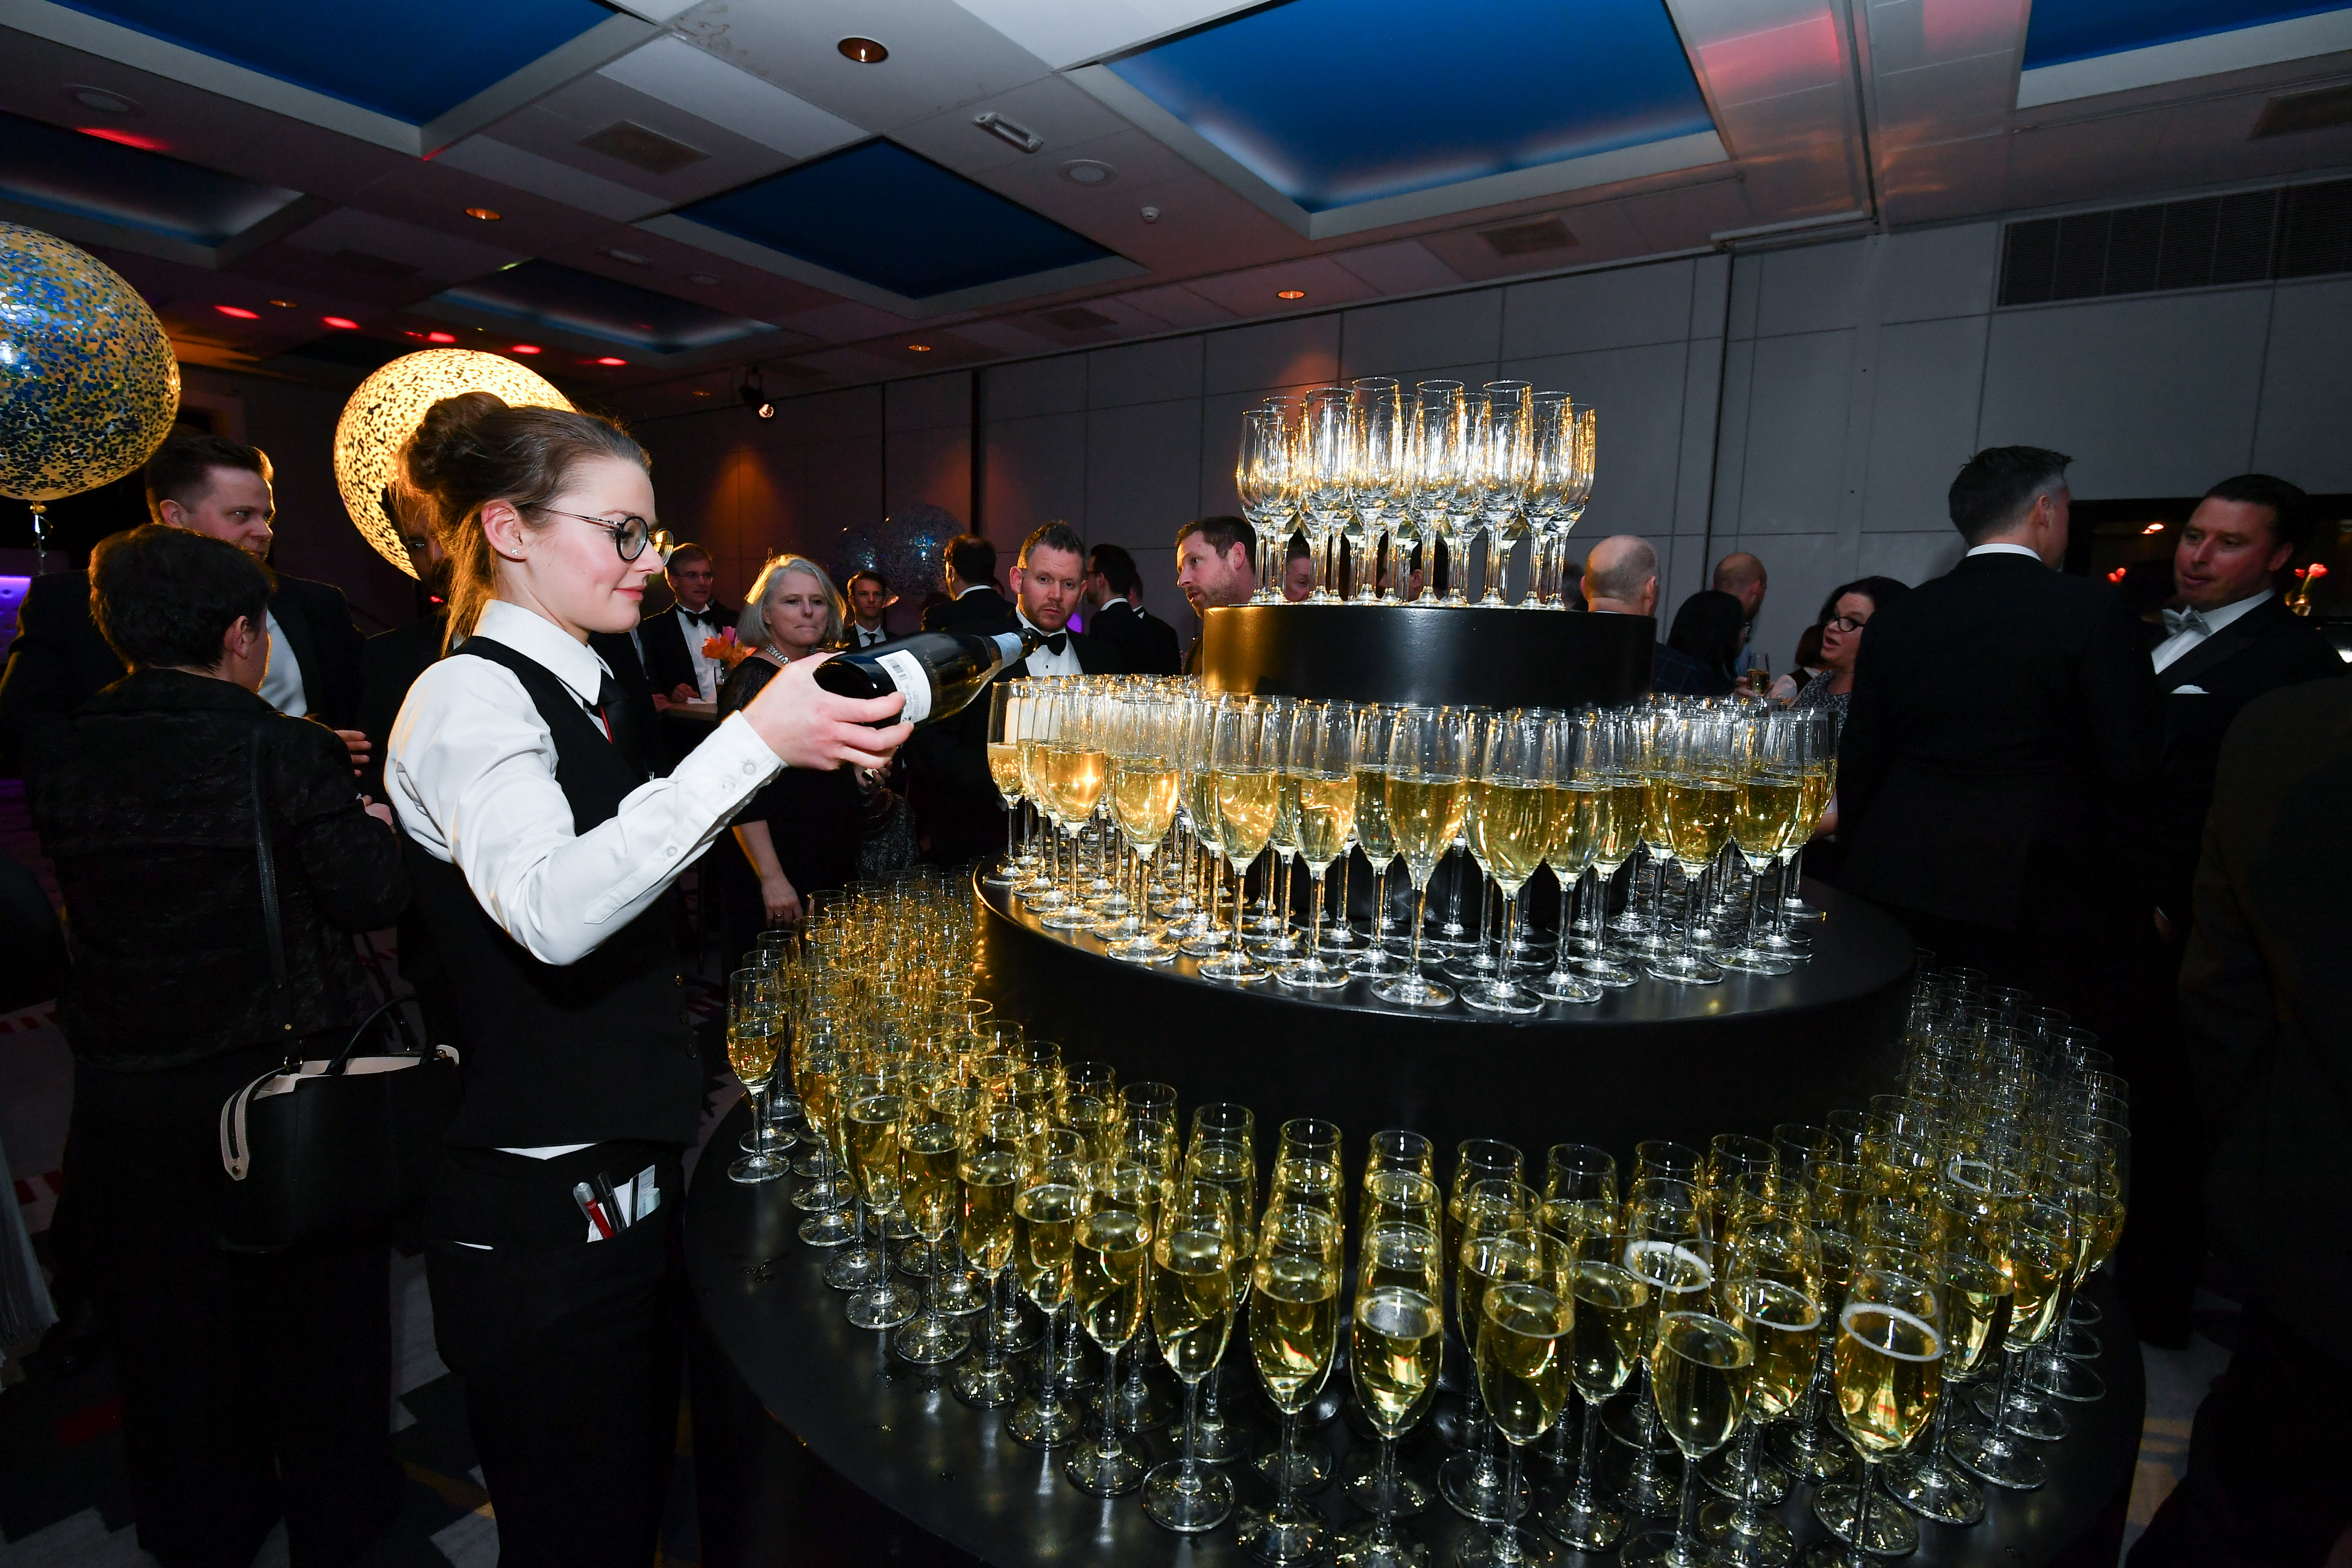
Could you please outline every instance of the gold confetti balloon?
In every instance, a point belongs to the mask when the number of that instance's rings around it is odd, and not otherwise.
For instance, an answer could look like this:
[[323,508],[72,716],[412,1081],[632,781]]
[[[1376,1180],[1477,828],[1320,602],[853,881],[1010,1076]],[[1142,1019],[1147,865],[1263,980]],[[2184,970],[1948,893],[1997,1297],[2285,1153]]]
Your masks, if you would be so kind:
[[521,364],[499,355],[465,349],[431,349],[404,355],[372,374],[354,392],[339,420],[333,442],[333,464],[341,498],[352,519],[371,545],[404,573],[415,575],[399,528],[383,506],[385,489],[394,482],[399,451],[436,401],[470,392],[488,391],[512,406],[541,406],[569,410],[573,406],[551,383]]
[[141,467],[169,433],[179,407],[180,376],[173,347],[152,310],[128,281],[89,254],[44,231],[0,221],[0,495],[37,503],[73,496],[113,481]]

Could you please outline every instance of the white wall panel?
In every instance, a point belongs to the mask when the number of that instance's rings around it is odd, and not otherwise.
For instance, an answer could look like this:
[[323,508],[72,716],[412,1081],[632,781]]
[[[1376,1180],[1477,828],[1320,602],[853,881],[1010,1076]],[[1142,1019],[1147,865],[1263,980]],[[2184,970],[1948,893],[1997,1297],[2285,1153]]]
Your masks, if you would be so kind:
[[1862,536],[1854,576],[1875,574],[1890,576],[1915,587],[1949,571],[1964,553],[1964,542],[1955,529],[1948,527],[1937,531],[1870,532]]
[[968,371],[893,383],[885,387],[885,420],[890,431],[953,427],[970,428],[972,374]]
[[1097,408],[1142,403],[1198,398],[1202,391],[1202,340],[1197,336],[1185,336],[1095,351],[1087,356],[1088,406]]
[[1019,363],[984,371],[986,382],[983,396],[983,417],[990,421],[1075,411],[1085,408],[1087,387],[1087,355],[1079,353]]
[[1116,542],[1132,550],[1139,546],[1171,546],[1175,528],[1198,514],[1202,406],[1197,399],[1095,410],[1088,415],[1085,519],[1070,518],[1090,542]]
[[1743,535],[1832,530],[1838,521],[1853,333],[1851,330],[1758,339],[1754,345],[1754,364],[1748,397],[1738,531]]
[[2000,313],[1993,321],[1987,357],[1980,446],[2027,444],[2056,448],[2075,458],[2070,477],[2074,492],[2090,498],[2197,495],[2217,479],[2243,470],[2250,461],[2272,290],[2266,288],[2097,301]]
[[1223,330],[1208,333],[1205,342],[1204,392],[1214,393],[1265,387],[1318,384],[1337,379],[1341,320],[1336,313]]
[[2000,245],[1999,224],[1977,224],[1891,235],[1885,238],[1880,319],[1887,323],[1990,312],[1994,301]]
[[1352,309],[1342,314],[1339,374],[1342,379],[1379,375],[1405,376],[1430,367],[1493,361],[1497,358],[1504,301],[1500,290],[1485,289]]
[[1946,495],[1952,478],[1974,452],[1988,319],[1980,315],[1888,325],[1878,333],[1864,531],[1931,529],[1947,519]]
[[1759,279],[1755,331],[1759,337],[1825,331],[1856,324],[1870,241],[1854,240],[1767,252],[1756,258]]
[[2352,280],[2335,279],[2283,286],[2276,290],[2251,468],[2281,476],[2314,492],[2352,492]]
[[1506,360],[1678,341],[1688,335],[1695,263],[1680,261],[1581,274],[1511,286],[1505,289],[1500,355]]
[[[1739,535],[1727,541],[1718,534],[1715,543],[1715,559],[1743,550],[1756,555],[1765,565],[1768,578],[1766,596],[1758,615],[1752,645],[1769,659],[1776,675],[1790,672],[1797,638],[1813,621],[1823,596],[1833,587],[1862,574],[1854,569],[1851,545],[1834,531]],[[1707,579],[1692,583],[1692,589],[1711,584],[1712,561],[1706,563]]]
[[970,508],[970,426],[966,425],[889,432],[885,450],[884,499],[886,512],[894,513],[919,503],[937,506],[946,510],[961,522],[968,523]]
[[1005,552],[1041,522],[1059,518],[1082,525],[1086,509],[1086,416],[1078,412],[991,422],[985,427],[985,532]]

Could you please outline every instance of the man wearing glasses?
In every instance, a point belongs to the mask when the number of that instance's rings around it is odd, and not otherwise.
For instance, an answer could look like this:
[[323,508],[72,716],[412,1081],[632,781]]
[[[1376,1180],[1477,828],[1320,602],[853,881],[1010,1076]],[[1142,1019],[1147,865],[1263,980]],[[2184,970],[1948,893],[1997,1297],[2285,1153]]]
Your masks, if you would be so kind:
[[716,574],[712,557],[706,548],[691,542],[677,545],[668,554],[665,575],[676,601],[672,606],[643,618],[639,637],[657,708],[673,703],[715,700],[724,668],[702,651],[706,640],[735,626],[739,612],[715,600]]

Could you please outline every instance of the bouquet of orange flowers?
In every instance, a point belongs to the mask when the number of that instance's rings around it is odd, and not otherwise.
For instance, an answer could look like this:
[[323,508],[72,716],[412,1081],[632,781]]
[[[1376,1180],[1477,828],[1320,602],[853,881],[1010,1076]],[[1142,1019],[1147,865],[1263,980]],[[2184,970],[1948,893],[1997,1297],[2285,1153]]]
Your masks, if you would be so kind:
[[704,657],[713,660],[730,671],[753,651],[751,647],[739,641],[734,628],[730,626],[705,640],[701,650]]

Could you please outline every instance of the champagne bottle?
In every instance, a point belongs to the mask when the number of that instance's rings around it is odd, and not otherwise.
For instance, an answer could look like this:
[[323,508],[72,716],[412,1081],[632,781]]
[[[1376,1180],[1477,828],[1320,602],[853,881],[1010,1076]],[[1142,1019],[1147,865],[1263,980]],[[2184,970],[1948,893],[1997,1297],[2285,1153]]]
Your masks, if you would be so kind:
[[881,721],[885,725],[903,720],[919,726],[951,716],[970,703],[1005,666],[1021,659],[1044,644],[1045,635],[1026,626],[993,635],[952,631],[924,632],[858,650],[841,652],[815,667],[814,680],[821,689],[845,697],[867,700],[902,691],[907,700],[898,719]]

